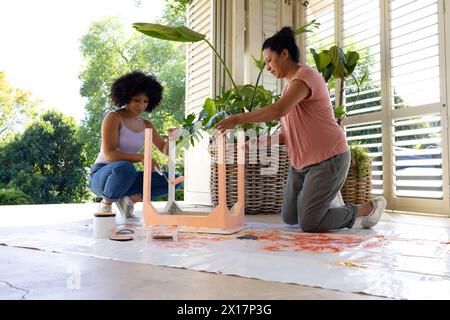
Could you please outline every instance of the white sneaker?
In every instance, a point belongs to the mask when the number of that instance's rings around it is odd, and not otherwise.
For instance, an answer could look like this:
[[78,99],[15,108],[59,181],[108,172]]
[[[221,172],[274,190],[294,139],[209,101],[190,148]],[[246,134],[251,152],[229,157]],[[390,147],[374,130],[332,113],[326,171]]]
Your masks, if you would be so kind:
[[137,219],[137,217],[133,214],[134,208],[134,204],[129,204],[133,202],[127,197],[122,197],[117,200],[116,205],[120,212],[124,220],[131,219]]
[[111,203],[110,205],[105,204],[102,202],[101,201],[97,210],[97,212],[112,212],[112,207]]
[[378,196],[371,200],[374,208],[372,213],[367,216],[362,217],[361,222],[361,226],[364,228],[370,228],[374,226],[379,222],[384,211],[386,207],[386,201],[384,197],[382,196]]

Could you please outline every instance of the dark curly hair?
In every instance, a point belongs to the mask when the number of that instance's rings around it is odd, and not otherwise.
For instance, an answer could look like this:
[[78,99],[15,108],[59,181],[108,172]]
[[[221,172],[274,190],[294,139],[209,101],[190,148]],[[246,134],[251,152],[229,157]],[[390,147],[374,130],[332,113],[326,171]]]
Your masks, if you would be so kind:
[[145,94],[148,98],[148,105],[145,111],[149,113],[152,112],[161,101],[163,93],[163,88],[153,75],[145,75],[142,71],[136,70],[120,77],[114,81],[111,87],[110,99],[117,107],[121,107],[129,103],[134,96],[141,94]]
[[295,41],[295,35],[293,30],[289,27],[284,27],[276,33],[271,37],[266,39],[263,44],[262,48],[263,50],[267,48],[280,54],[284,50],[282,49],[287,49],[292,60],[293,60],[298,64],[300,59],[300,54],[299,49]]

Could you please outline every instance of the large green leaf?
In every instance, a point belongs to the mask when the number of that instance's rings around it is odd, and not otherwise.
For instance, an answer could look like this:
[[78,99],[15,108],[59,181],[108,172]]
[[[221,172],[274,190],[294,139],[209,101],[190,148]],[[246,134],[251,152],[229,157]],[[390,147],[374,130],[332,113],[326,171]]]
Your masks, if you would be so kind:
[[319,53],[316,52],[316,50],[311,48],[310,51],[313,56],[316,66],[317,70],[321,73],[326,80],[327,82],[331,75],[329,70],[333,70],[333,66],[329,64],[331,63],[331,57],[328,50],[325,50]]
[[320,64],[319,55],[315,49],[314,48],[310,48],[310,52],[312,55],[314,59],[316,66],[317,69],[320,73],[321,71]]
[[330,58],[331,56],[331,61],[334,65],[333,76],[336,78],[342,78],[348,76],[349,74],[345,66],[346,66],[346,62],[345,55],[342,50],[343,49],[336,47],[338,46],[334,46],[330,48],[329,52]]
[[346,54],[346,58],[347,62],[346,64],[346,68],[349,74],[353,73],[354,69],[355,69],[359,59],[359,53],[358,53],[354,51],[348,51]]
[[245,85],[243,86],[238,86],[238,87],[240,90],[241,95],[244,100],[249,99],[250,99],[253,94],[254,88],[252,85]]
[[213,99],[207,98],[205,101],[204,106],[202,110],[199,115],[199,120],[203,122],[201,123],[205,126],[214,114],[216,114],[218,110],[217,109],[216,104]]
[[333,64],[329,64],[323,71],[322,74],[326,82],[328,83],[329,80],[333,74],[333,73],[335,66]]
[[342,105],[334,109],[334,114],[336,119],[340,119],[344,117],[346,114],[345,107]]
[[319,53],[318,57],[320,70],[322,70],[331,62],[331,58],[329,54],[325,52],[320,52],[322,53]]
[[197,42],[205,39],[205,35],[194,31],[184,26],[175,27],[167,26],[159,24],[147,23],[134,23],[133,26],[136,30],[151,37],[157,38],[159,39],[172,41],[183,42]]
[[210,129],[216,124],[220,121],[226,118],[230,115],[228,112],[224,111],[220,111],[210,118],[210,119],[206,125],[206,129]]

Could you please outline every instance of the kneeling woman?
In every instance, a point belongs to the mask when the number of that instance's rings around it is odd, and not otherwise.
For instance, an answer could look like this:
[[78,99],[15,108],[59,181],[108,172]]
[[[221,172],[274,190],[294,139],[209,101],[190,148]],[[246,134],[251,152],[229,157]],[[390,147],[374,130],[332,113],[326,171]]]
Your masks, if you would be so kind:
[[[139,153],[144,145],[144,133],[146,128],[152,128],[153,142],[156,148],[166,155],[168,154],[168,143],[158,133],[155,126],[149,121],[140,117],[144,112],[151,113],[158,105],[162,98],[163,88],[153,75],[147,75],[139,71],[134,71],[119,78],[112,84],[110,98],[118,109],[107,114],[103,120],[101,132],[101,150],[91,170],[89,185],[90,189],[98,196],[103,198],[100,204],[99,211],[111,211],[112,202],[115,202],[121,214],[124,219],[133,218],[134,203],[142,201],[143,185],[143,172],[136,170],[133,164],[144,161],[144,155]],[[153,170],[159,170],[158,164],[153,160],[151,193],[154,198],[167,194],[168,184],[165,178]]]
[[288,80],[281,98],[275,103],[252,112],[233,115],[220,122],[214,127],[222,132],[241,124],[264,122],[280,119],[282,132],[279,138],[286,144],[290,161],[290,166],[287,180],[284,190],[282,217],[286,224],[298,224],[306,232],[324,232],[344,228],[352,228],[357,218],[361,218],[361,225],[367,229],[377,224],[386,206],[386,200],[380,196],[359,206],[351,205],[332,207],[332,203],[345,181],[350,165],[350,153],[344,133],[335,120],[326,83],[320,73],[313,69],[299,63],[300,52],[296,44],[293,29],[286,27],[264,41],[262,49],[267,68],[276,78]]

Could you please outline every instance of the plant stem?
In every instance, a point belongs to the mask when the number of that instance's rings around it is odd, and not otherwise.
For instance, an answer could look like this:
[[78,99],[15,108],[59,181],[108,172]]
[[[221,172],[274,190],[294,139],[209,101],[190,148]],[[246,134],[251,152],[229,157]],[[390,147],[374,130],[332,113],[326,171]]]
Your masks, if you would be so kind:
[[343,78],[340,78],[340,87],[339,102],[339,106],[342,106],[343,105],[344,97],[344,89],[345,81],[345,77],[341,77]]
[[236,91],[236,92],[240,97],[240,93],[234,80],[230,72],[225,63],[219,54],[216,50],[206,38],[203,40],[208,44],[219,59],[223,66],[231,81],[233,86]]
[[252,98],[250,104],[249,111],[251,112],[253,107],[253,103],[255,98],[258,86],[260,79],[261,76],[264,69],[265,68],[261,68],[259,74],[258,74],[256,83],[253,93]]

